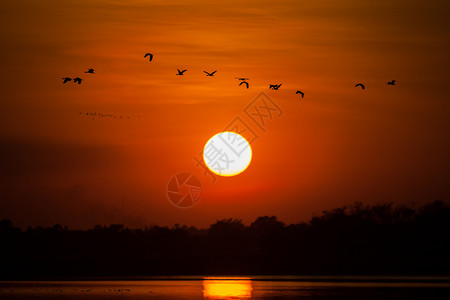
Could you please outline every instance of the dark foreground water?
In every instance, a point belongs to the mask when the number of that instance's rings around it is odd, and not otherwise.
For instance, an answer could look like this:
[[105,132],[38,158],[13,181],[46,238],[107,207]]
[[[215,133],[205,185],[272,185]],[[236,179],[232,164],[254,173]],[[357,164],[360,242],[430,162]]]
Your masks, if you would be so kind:
[[79,300],[88,299],[92,300],[113,299],[145,300],[152,299],[256,299],[361,299],[450,299],[450,277],[309,277],[281,276],[279,277],[163,277],[132,280],[74,281],[44,281],[0,282],[0,299],[20,300],[25,299],[56,299]]

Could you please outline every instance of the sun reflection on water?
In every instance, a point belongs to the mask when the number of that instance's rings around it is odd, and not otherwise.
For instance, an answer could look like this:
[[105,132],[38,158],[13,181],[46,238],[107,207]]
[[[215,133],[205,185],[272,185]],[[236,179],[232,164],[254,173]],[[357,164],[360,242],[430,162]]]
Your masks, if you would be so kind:
[[246,278],[234,279],[214,279],[205,279],[203,282],[203,293],[204,299],[212,300],[225,299],[251,299],[253,290],[251,280]]

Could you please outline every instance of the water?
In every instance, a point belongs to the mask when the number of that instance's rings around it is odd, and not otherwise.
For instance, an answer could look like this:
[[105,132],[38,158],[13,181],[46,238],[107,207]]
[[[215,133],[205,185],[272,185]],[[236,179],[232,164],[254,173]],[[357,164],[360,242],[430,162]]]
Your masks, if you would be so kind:
[[450,277],[313,277],[289,276],[267,277],[262,276],[250,277],[192,277],[158,277],[134,280],[70,281],[44,281],[0,282],[0,299],[20,300],[25,299],[41,299],[79,300],[88,299],[92,300],[123,299],[133,300],[168,299],[174,300],[179,299],[191,300],[199,299],[340,299],[450,299]]

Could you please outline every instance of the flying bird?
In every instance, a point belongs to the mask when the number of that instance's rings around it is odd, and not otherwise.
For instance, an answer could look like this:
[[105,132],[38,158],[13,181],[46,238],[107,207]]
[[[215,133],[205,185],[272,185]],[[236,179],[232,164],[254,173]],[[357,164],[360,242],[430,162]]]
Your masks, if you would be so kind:
[[301,91],[296,91],[296,94],[301,94],[302,99],[304,97],[304,93]]
[[278,90],[280,88],[282,84],[276,85],[277,84],[273,85],[269,85],[269,89]]
[[63,80],[64,85],[66,82],[73,80],[72,79],[68,77],[63,77],[65,78],[62,78]]
[[152,61],[153,58],[153,54],[149,53],[146,53],[144,57],[145,59],[148,55],[149,57],[149,61]]
[[364,91],[365,87],[362,83],[359,83],[354,86],[356,87],[360,86]]
[[84,72],[87,73],[94,74],[95,73],[94,70],[95,69],[89,68],[88,71]]
[[73,79],[73,82],[76,83],[81,84],[82,80],[82,78],[77,77]]
[[234,77],[237,79],[241,81],[249,80],[249,78],[248,78]]
[[181,71],[178,69],[177,68],[178,74],[175,75],[184,75],[184,72],[188,71],[186,69]]
[[210,73],[206,71],[202,71],[208,75],[205,76],[214,76],[214,73],[218,72],[216,71],[218,70],[215,71],[211,73]]
[[391,80],[393,81],[387,82],[387,85],[396,85],[396,80]]
[[244,81],[240,81],[242,82],[238,85],[241,86],[243,84],[245,84],[248,90],[249,86],[248,82]]

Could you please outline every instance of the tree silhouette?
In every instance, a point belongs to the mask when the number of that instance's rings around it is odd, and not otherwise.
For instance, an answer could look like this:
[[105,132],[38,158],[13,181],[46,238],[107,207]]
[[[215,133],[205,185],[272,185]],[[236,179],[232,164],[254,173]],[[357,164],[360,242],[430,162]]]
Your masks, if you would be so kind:
[[74,278],[98,276],[122,276],[184,274],[235,274],[287,274],[308,275],[316,274],[423,275],[450,275],[450,205],[441,201],[435,201],[418,208],[405,205],[395,206],[391,203],[368,205],[358,203],[325,211],[313,217],[307,222],[285,225],[274,216],[262,216],[247,226],[239,219],[221,219],[206,229],[198,229],[177,224],[173,227],[149,226],[142,229],[130,229],[121,224],[98,225],[88,230],[71,230],[60,224],[49,227],[29,227],[24,231],[14,226],[11,220],[0,220],[0,237],[3,243],[0,249],[0,279],[7,280],[19,279]]

